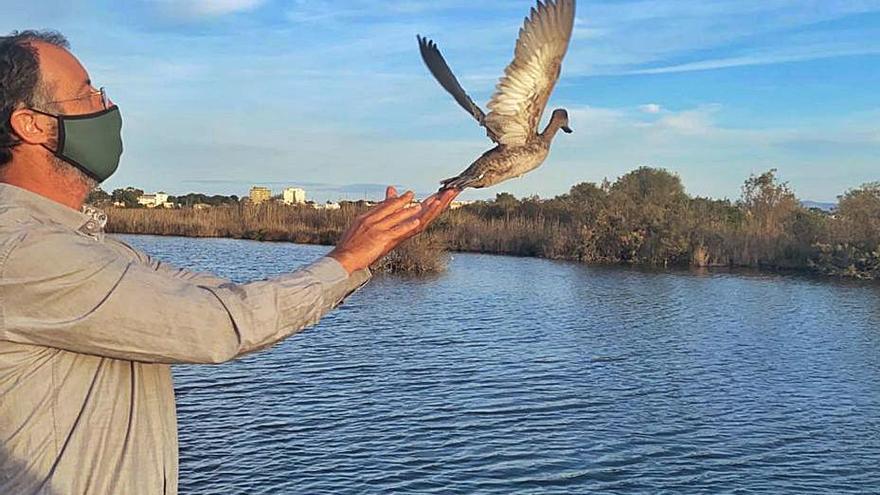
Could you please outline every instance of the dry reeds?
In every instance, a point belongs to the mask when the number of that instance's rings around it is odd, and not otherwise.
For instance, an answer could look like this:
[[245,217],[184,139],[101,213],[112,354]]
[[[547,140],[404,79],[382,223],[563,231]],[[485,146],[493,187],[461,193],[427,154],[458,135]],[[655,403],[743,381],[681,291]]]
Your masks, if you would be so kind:
[[[614,184],[578,184],[568,194],[548,200],[533,198],[519,200],[508,194],[499,194],[495,201],[483,202],[443,214],[426,234],[403,245],[375,266],[380,271],[424,273],[442,270],[445,265],[444,249],[463,251],[574,260],[591,263],[618,263],[666,266],[740,266],[767,269],[790,269],[861,278],[880,278],[880,184],[868,184],[845,194],[835,215],[804,208],[785,183],[778,183],[773,171],[747,179],[740,202],[688,197],[678,177],[661,169],[641,168],[618,179]],[[333,245],[344,230],[365,207],[347,203],[339,210],[316,210],[306,207],[267,204],[260,206],[239,205],[202,210],[182,209],[176,210],[110,209],[109,232],[237,238]]]
[[[260,205],[245,205],[223,206],[204,209],[135,209],[111,208],[107,211],[109,219],[107,228],[109,232],[119,233],[198,237],[222,237],[266,241],[280,241],[309,244],[334,245],[344,231],[365,208],[356,204],[348,204],[337,210],[317,210],[310,207],[269,203]],[[442,242],[435,237],[421,236],[401,245],[374,266],[375,270],[391,273],[413,273],[418,274],[439,272],[445,270],[445,258]]]

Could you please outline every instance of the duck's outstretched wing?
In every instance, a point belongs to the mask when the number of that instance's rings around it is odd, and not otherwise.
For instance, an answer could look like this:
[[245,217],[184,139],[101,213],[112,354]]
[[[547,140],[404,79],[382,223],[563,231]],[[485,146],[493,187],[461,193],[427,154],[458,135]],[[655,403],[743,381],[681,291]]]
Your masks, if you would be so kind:
[[486,116],[482,109],[473,101],[461,86],[441,54],[435,42],[417,35],[421,56],[430,71],[444,89],[448,91],[460,105],[478,121],[481,126],[486,127],[488,137],[498,143],[496,133],[486,125]]
[[501,145],[522,145],[535,133],[546,105],[559,76],[563,59],[568,47],[574,23],[575,13],[575,0],[539,0],[536,8],[531,8],[531,13],[520,30],[513,61],[507,67],[488,105],[490,112],[486,118],[486,123],[497,132]]

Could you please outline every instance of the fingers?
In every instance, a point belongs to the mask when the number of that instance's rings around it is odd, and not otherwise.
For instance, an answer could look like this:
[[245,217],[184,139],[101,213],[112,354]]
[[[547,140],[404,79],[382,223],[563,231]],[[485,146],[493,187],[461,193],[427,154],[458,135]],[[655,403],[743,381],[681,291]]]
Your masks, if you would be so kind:
[[424,203],[436,200],[440,193],[438,192],[436,192],[432,194],[423,199],[422,201],[423,205]]
[[456,189],[444,189],[429,196],[429,198],[436,198],[441,201],[450,202],[455,199],[461,191]]
[[401,209],[413,199],[414,195],[412,191],[408,191],[401,196],[388,198],[379,205],[373,208],[367,212],[366,217],[368,219],[372,222],[379,222],[389,215]]
[[386,198],[383,202],[364,213],[360,219],[363,224],[372,225],[382,230],[390,230],[413,218],[418,218],[421,230],[423,230],[444,211],[460,192],[456,189],[445,189],[429,196],[422,201],[418,208],[405,208],[413,199],[414,195],[412,191],[408,191],[399,197],[395,186],[387,186],[386,191]]
[[398,242],[426,229],[432,221],[442,213],[456,197],[460,191],[456,190],[446,190],[439,193],[430,195],[422,201],[419,207],[405,208],[392,212],[376,223],[375,227],[383,230],[390,235]]
[[412,219],[396,225],[389,230],[396,240],[403,240],[418,232],[421,221],[417,218]]
[[423,211],[421,216],[422,222],[422,228],[426,228],[432,221],[444,211],[457,196],[459,191],[455,190],[445,190],[437,197],[423,206]]
[[421,203],[423,209],[433,208],[437,202],[443,203],[444,208],[450,204],[461,191],[450,189],[446,189],[442,191],[432,194],[424,199]]
[[449,201],[451,201],[455,199],[462,191],[461,189],[453,188],[448,188],[443,191],[442,191],[441,195],[445,198],[448,197]]
[[374,225],[378,228],[389,229],[400,223],[409,219],[420,215],[420,208],[415,207],[411,208],[403,208],[390,214]]
[[460,190],[456,190],[449,193],[444,193],[439,200],[439,204],[436,209],[429,213],[429,219],[422,219],[423,228],[425,228],[444,212],[448,209],[452,201],[454,201],[460,192]]
[[459,195],[461,191],[457,189],[448,189],[440,193],[439,200],[443,203],[444,207],[448,207],[455,198]]
[[450,204],[461,191],[454,189],[445,189],[424,199],[418,207],[406,208],[414,196],[410,190],[399,197],[397,189],[390,185],[386,190],[386,198],[382,203],[360,215],[344,234],[339,243],[332,253],[349,272],[365,267],[404,241],[425,230]]
[[434,220],[442,213],[443,209],[442,207],[435,207],[425,213],[419,217],[421,221],[421,229],[423,230],[427,229]]

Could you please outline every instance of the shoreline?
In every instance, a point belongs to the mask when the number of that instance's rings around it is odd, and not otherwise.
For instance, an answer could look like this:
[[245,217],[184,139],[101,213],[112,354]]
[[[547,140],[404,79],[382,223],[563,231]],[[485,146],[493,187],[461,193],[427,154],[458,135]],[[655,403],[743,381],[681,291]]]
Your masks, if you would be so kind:
[[[518,199],[507,193],[498,193],[494,201],[481,201],[445,212],[425,233],[401,245],[383,261],[389,271],[420,273],[443,271],[443,252],[479,253],[573,261],[593,265],[642,266],[660,268],[714,267],[755,269],[769,273],[800,273],[831,277],[880,280],[880,183],[871,183],[845,193],[834,212],[804,208],[787,184],[778,182],[773,171],[746,179],[740,201],[718,200],[688,196],[678,176],[662,169],[642,167],[610,183],[573,185],[569,193],[548,200],[535,197]],[[305,205],[286,205],[276,201],[257,203],[238,201],[200,208],[108,208],[107,232],[208,237],[334,245],[355,218],[369,207],[365,202],[344,202],[334,209],[318,209]]]
[[[838,274],[829,274],[808,268],[766,266],[762,267],[718,264],[703,266],[680,264],[673,264],[662,266],[640,263],[587,262],[569,258],[553,258],[536,255],[457,249],[442,249],[443,254],[470,254],[492,256],[535,259],[573,264],[591,268],[624,269],[645,272],[673,274],[682,272],[692,274],[702,272],[713,274],[722,273],[741,276],[745,275],[756,276],[770,275],[802,277],[824,282],[851,282],[872,284],[880,282],[879,279],[855,277]],[[281,239],[264,239],[236,236],[198,235],[187,235],[171,233],[131,232],[121,232],[106,230],[108,235],[125,235],[186,238],[193,239],[221,239],[276,243],[285,243],[332,248],[335,244],[303,242]],[[394,270],[379,270],[389,272],[394,272]]]

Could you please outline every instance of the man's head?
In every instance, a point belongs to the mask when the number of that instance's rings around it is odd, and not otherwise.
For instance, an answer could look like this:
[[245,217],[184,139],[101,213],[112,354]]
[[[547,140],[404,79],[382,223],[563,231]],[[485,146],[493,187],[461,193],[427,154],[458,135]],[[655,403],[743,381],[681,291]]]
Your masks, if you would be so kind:
[[22,31],[0,38],[0,181],[30,185],[32,189],[52,186],[73,188],[84,196],[98,183],[94,174],[76,160],[64,155],[65,143],[59,142],[74,137],[68,134],[81,133],[88,134],[86,142],[98,131],[97,142],[112,141],[113,135],[106,139],[107,119],[103,119],[96,124],[96,119],[69,119],[70,127],[63,122],[66,117],[96,114],[107,110],[109,104],[103,92],[93,87],[87,71],[68,50],[68,43],[60,33],[52,32]]

